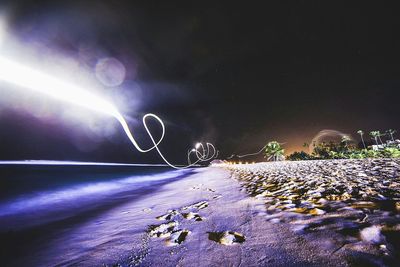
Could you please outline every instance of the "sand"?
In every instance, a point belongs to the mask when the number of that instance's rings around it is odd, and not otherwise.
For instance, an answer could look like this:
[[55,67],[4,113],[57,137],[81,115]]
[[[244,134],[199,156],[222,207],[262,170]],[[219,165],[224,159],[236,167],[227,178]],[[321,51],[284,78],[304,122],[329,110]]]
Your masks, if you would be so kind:
[[[350,259],[347,252],[341,249],[344,244],[335,240],[336,236],[330,232],[308,235],[298,232],[289,223],[272,221],[267,216],[267,206],[262,198],[250,196],[237,180],[232,177],[231,170],[219,167],[198,168],[190,175],[162,186],[153,192],[142,197],[122,204],[92,217],[84,222],[57,233],[27,252],[26,256],[15,260],[14,266],[26,266],[27,261],[33,266],[205,266],[348,266],[354,263],[354,257]],[[376,229],[364,232],[365,238],[375,239],[373,233]]]
[[[286,226],[267,222],[263,216],[265,209],[263,202],[249,196],[241,190],[239,184],[231,178],[230,172],[221,168],[211,167],[197,170],[195,174],[181,180],[163,186],[161,190],[138,201],[128,203],[100,216],[95,222],[91,221],[77,229],[68,230],[48,247],[59,251],[61,242],[63,252],[50,259],[43,258],[37,262],[42,266],[58,264],[63,265],[75,264],[81,266],[117,265],[124,266],[224,266],[321,266],[346,266],[338,254],[332,254],[332,250],[319,249],[317,242],[310,242],[293,232]],[[50,251],[50,255],[58,254]]]
[[399,261],[400,241],[400,159],[365,159],[363,160],[332,160],[264,163],[245,165],[239,165],[227,166],[233,172],[233,176],[239,181],[244,189],[251,195],[265,203],[266,211],[264,218],[269,222],[282,225],[287,225],[300,236],[318,244],[320,248],[331,250],[336,254],[342,254],[343,262],[360,265],[377,266],[396,266]]

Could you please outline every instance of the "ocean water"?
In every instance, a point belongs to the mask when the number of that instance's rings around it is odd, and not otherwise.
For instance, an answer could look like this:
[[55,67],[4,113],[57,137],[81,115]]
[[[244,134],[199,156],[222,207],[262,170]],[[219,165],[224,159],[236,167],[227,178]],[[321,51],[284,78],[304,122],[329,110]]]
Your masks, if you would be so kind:
[[29,227],[69,217],[84,211],[93,209],[130,199],[157,189],[157,185],[173,181],[186,175],[192,171],[191,169],[185,170],[172,170],[168,167],[147,165],[143,166],[95,165],[75,165],[71,164],[65,165],[25,164],[0,164],[0,233],[6,231]]
[[165,166],[143,165],[128,166],[122,165],[66,164],[8,164],[3,162],[0,166],[0,251],[1,265],[6,266],[22,255],[21,248],[30,247],[30,243],[34,244],[39,239],[46,241],[46,236],[49,232],[56,233],[64,229],[75,227],[81,223],[130,201],[131,202],[160,190],[164,184],[179,180],[191,174],[194,169],[174,170]]

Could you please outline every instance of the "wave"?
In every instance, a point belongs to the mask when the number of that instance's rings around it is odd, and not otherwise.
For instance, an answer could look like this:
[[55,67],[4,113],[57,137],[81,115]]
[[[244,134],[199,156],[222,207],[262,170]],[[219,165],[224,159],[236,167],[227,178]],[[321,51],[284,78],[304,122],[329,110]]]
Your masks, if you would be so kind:
[[0,204],[0,216],[10,215],[22,213],[36,212],[39,210],[53,210],[57,208],[70,208],[74,206],[79,206],[85,203],[94,202],[102,199],[106,199],[110,196],[148,186],[156,182],[165,181],[184,175],[192,170],[175,170],[151,175],[136,175],[123,178],[106,181],[96,182],[89,182],[78,184],[68,186],[54,190],[46,190],[33,193],[24,194],[16,198],[8,200]]

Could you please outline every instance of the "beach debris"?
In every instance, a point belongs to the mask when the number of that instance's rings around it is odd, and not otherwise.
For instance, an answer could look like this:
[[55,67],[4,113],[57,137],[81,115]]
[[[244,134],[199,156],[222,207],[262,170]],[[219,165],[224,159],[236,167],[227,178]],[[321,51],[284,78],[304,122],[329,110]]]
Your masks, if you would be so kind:
[[176,221],[172,221],[170,222],[158,225],[150,225],[148,229],[148,232],[151,237],[158,237],[162,238],[170,236],[171,234],[175,229],[178,225],[178,222]]
[[191,233],[189,230],[185,229],[181,230],[177,230],[173,232],[167,240],[167,245],[174,246],[179,245],[183,242],[184,242],[188,234],[189,235]]
[[226,231],[222,232],[208,232],[208,239],[214,241],[223,245],[229,245],[227,246],[233,245],[239,243],[243,243],[245,240],[245,236],[237,232],[231,231]]

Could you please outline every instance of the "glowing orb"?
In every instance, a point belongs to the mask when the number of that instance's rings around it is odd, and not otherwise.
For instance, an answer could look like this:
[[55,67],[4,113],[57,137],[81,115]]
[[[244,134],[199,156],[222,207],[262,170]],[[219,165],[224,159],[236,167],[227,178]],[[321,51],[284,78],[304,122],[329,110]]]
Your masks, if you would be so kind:
[[114,58],[110,57],[106,58],[99,59],[95,67],[95,73],[97,78],[100,82],[106,86],[113,87],[117,86],[121,84],[122,84],[125,78],[126,72],[125,66],[118,60]]

